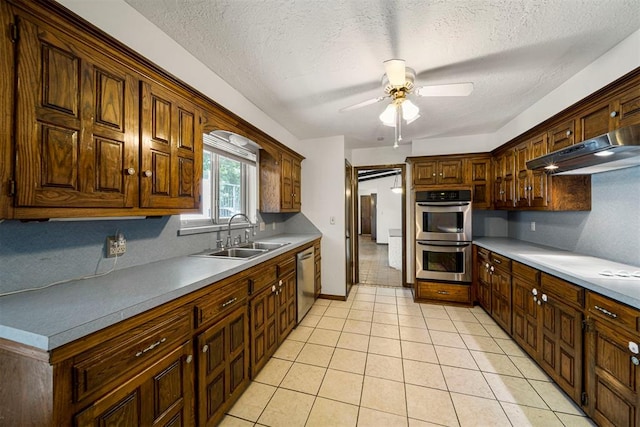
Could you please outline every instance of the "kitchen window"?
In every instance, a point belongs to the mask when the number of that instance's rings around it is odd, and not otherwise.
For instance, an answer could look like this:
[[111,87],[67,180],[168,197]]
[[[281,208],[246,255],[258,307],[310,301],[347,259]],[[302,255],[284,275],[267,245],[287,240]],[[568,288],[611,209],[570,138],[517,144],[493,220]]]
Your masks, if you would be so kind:
[[[257,201],[257,154],[251,150],[235,144],[215,135],[203,134],[203,164],[201,214],[181,214],[181,234],[189,234],[193,232],[217,231],[220,225],[226,226],[230,218],[237,213],[245,213],[254,223],[256,219]],[[246,223],[246,219],[238,216],[233,222]]]

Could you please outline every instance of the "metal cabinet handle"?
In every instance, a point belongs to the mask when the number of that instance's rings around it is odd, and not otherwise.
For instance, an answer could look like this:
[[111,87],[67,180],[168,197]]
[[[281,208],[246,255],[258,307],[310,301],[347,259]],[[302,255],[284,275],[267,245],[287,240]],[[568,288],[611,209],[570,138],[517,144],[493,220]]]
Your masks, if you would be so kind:
[[537,295],[538,295],[538,291],[537,288],[533,288],[531,292],[534,296]]
[[495,262],[497,264],[501,264],[501,261],[497,259],[494,258],[493,262]]
[[541,297],[542,301],[544,302],[548,302],[548,298],[546,294],[543,293]]
[[569,130],[566,131],[566,136],[568,137],[573,133]]
[[490,266],[489,263],[485,263],[485,268],[488,270]]
[[283,281],[281,280],[279,280],[279,286],[282,286],[283,285]]
[[237,301],[237,297],[235,297],[223,303],[222,306],[223,308]]
[[617,111],[613,111],[610,113],[610,117],[614,118],[615,117],[619,114],[618,113]]
[[147,170],[144,172],[144,176],[146,177],[150,177],[152,176],[152,172],[151,170]]
[[595,309],[612,318],[615,319],[618,317],[617,314],[613,313],[606,309],[598,306],[594,306]]
[[148,352],[154,349],[166,341],[166,338],[162,338],[161,340],[157,341],[146,348],[142,350],[137,352],[135,356],[138,357],[139,357]]
[[188,355],[186,359],[186,363],[189,364],[193,361],[193,357],[192,355]]
[[490,269],[491,272],[494,272],[495,271],[495,267],[493,266],[491,266]]
[[204,353],[208,352],[209,348],[209,347],[206,343],[202,348],[202,352]]
[[445,295],[449,295],[449,292],[447,291],[437,291],[437,294]]
[[126,170],[127,175],[134,175],[136,171],[134,168],[131,167],[127,169]]

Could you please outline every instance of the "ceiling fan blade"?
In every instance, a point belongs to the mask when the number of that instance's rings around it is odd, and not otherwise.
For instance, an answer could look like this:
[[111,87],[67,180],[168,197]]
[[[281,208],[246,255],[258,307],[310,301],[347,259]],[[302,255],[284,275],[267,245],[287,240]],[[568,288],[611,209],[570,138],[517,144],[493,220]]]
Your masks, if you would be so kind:
[[385,72],[389,81],[392,86],[404,86],[406,79],[406,68],[405,61],[400,59],[393,59],[384,61]]
[[380,102],[386,99],[388,97],[386,96],[383,96],[371,99],[343,108],[338,111],[342,112],[346,112],[354,110],[363,107]]
[[429,96],[433,97],[438,96],[446,97],[444,96],[468,96],[472,92],[474,87],[473,83],[459,83],[455,84],[435,85],[422,86],[415,89],[414,94],[424,97]]

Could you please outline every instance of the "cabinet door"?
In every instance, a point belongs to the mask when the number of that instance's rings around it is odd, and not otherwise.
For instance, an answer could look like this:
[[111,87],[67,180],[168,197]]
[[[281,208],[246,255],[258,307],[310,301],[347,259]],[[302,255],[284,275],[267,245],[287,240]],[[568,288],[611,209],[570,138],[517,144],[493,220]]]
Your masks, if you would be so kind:
[[618,128],[640,123],[640,87],[636,86],[628,90],[615,100],[612,106],[612,115],[615,114],[614,121],[614,128]]
[[494,206],[497,208],[501,208],[505,206],[504,176],[504,171],[505,155],[503,154],[493,158],[493,196]]
[[[548,204],[548,175],[543,171],[537,170],[535,171],[529,171],[529,179],[530,183],[529,192],[529,204],[533,207],[546,207]],[[530,142],[530,158],[533,159],[541,156],[547,154],[548,150],[548,141],[547,134],[545,133],[533,138]]]
[[283,153],[281,156],[281,209],[285,210],[289,210],[293,208],[293,178],[292,180],[294,166],[292,157]]
[[433,185],[437,183],[437,163],[434,159],[434,161],[423,161],[414,163],[413,168],[413,177],[414,185]]
[[477,295],[478,301],[481,306],[489,313],[491,313],[491,276],[489,272],[488,261],[487,259],[479,258],[478,259],[476,266],[478,272]]
[[469,180],[473,188],[473,208],[488,209],[491,205],[491,160],[487,158],[482,159],[472,159],[468,160],[467,164]]
[[541,335],[539,363],[562,389],[577,402],[580,402],[580,396],[582,389],[582,312],[565,304],[557,297],[552,294],[543,294],[541,308]]
[[585,387],[588,398],[586,412],[598,425],[607,426],[636,427],[640,426],[640,369],[633,361],[634,355],[630,353],[628,346],[629,342],[638,342],[638,336],[627,332],[619,327],[612,328],[607,323],[591,318],[592,324],[590,332],[586,334],[585,353]]
[[199,209],[200,181],[202,167],[202,136],[200,115],[196,106],[172,92],[152,83],[142,81],[141,86],[142,99],[141,120],[141,148],[140,203],[141,207],[162,208]]
[[526,168],[526,163],[530,158],[530,146],[529,142],[526,142],[517,146],[514,151],[515,158],[516,188],[516,198],[515,202],[517,207],[528,207],[530,204],[530,171]]
[[510,273],[496,268],[491,276],[492,290],[492,301],[491,312],[494,319],[507,333],[511,334],[511,277]]
[[284,340],[295,326],[297,313],[296,308],[296,277],[295,272],[291,272],[279,280],[278,295],[278,343],[284,342]]
[[575,130],[575,122],[573,119],[554,128],[548,132],[549,143],[549,152],[553,152],[569,146],[574,144]]
[[75,425],[80,426],[149,426],[153,425],[162,426],[176,426],[195,425],[193,410],[193,385],[192,342],[188,341],[152,366],[99,400],[94,403],[75,417]]
[[198,362],[198,415],[199,425],[216,425],[221,419],[229,405],[248,383],[249,379],[248,364],[248,322],[245,305],[233,312],[198,336],[197,340]]
[[113,207],[117,208],[132,207],[137,201],[137,119],[138,103],[136,78],[97,51],[89,48],[42,23],[19,17],[20,38],[17,46],[16,155],[17,205],[26,207],[99,208]]
[[576,142],[580,142],[606,133],[613,129],[613,121],[611,116],[610,118],[610,107],[609,102],[604,102],[578,115],[577,120],[577,127],[578,125]]
[[539,344],[538,319],[538,296],[539,286],[524,279],[517,276],[513,276],[512,281],[513,292],[512,307],[513,320],[512,318],[513,337],[518,344],[534,358],[538,357]]
[[515,152],[512,150],[510,150],[504,154],[504,170],[503,189],[504,193],[503,198],[503,207],[510,208],[515,206],[515,159]]
[[438,169],[437,184],[463,184],[463,169],[462,160],[443,160],[438,162]]
[[301,207],[301,162],[295,158],[292,163],[292,193],[293,191],[292,200],[292,208],[296,211],[300,211]]
[[275,351],[278,344],[278,329],[277,322],[278,316],[277,307],[278,303],[276,293],[272,286],[269,286],[255,296],[250,303],[250,328],[251,350],[251,370],[252,378],[254,378]]

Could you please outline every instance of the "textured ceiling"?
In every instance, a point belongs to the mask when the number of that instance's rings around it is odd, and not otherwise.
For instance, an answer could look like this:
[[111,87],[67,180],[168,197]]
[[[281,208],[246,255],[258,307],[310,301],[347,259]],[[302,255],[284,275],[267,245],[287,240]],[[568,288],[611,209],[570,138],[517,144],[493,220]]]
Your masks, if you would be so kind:
[[420,138],[492,133],[640,27],[640,3],[635,0],[228,0],[125,0],[261,109],[300,139],[345,135],[351,148],[387,146],[393,141],[393,128],[383,127],[377,118],[387,104],[383,102],[340,114],[339,109],[383,94],[380,80],[384,71],[382,61],[399,57],[417,72],[416,85],[474,82],[474,92],[467,98],[412,98],[421,110],[421,118],[402,129],[406,141]]

